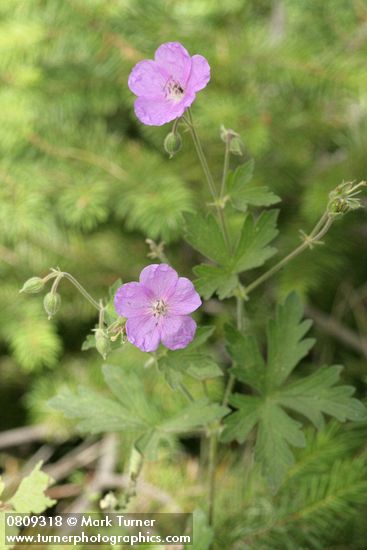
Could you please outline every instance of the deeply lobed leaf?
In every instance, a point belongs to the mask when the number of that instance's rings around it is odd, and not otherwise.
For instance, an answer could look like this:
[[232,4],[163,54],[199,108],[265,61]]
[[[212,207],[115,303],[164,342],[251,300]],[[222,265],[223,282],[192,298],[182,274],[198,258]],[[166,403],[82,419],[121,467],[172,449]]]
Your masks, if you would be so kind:
[[234,394],[229,401],[236,410],[224,420],[223,442],[235,439],[242,444],[253,429],[257,427],[255,453],[261,463],[263,472],[272,490],[276,491],[284,479],[288,469],[294,462],[291,446],[300,447],[306,444],[300,424],[289,415],[286,409],[296,412],[312,422],[319,429],[323,424],[325,415],[333,416],[340,421],[353,420],[362,420],[366,418],[366,410],[362,403],[352,397],[354,390],[351,386],[339,385],[341,366],[323,367],[310,375],[287,384],[287,379],[302,358],[308,353],[314,341],[304,337],[312,324],[308,321],[303,321],[303,308],[298,297],[293,293],[277,309],[275,319],[268,322],[267,335],[267,361],[263,360],[258,343],[252,336],[242,334],[231,326],[226,328],[227,349],[235,364],[232,372],[238,380],[250,386],[257,394],[248,396]]

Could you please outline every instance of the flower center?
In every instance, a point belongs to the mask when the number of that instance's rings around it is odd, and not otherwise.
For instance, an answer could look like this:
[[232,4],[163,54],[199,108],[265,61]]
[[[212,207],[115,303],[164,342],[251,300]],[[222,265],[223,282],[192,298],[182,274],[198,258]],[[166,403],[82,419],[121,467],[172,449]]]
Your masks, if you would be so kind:
[[159,299],[152,303],[152,307],[153,315],[156,317],[163,316],[167,313],[168,309],[168,305],[161,299]]
[[184,94],[184,90],[180,83],[171,78],[166,84],[165,87],[165,92],[166,98],[176,103],[180,101],[182,98]]

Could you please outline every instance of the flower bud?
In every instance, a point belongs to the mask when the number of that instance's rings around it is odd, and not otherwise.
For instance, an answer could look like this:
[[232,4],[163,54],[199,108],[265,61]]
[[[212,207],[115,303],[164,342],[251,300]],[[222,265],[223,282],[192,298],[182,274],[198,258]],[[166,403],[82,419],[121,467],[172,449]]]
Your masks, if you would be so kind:
[[242,140],[239,136],[236,136],[231,139],[229,146],[229,150],[233,155],[242,156],[245,154],[245,148],[244,144]]
[[224,143],[228,144],[230,153],[234,155],[243,156],[245,153],[245,147],[243,141],[238,133],[231,129],[226,129],[222,124],[220,131],[220,137]]
[[182,143],[182,139],[180,135],[177,131],[175,132],[171,131],[173,132],[168,133],[164,141],[164,148],[167,153],[168,153],[169,157],[170,158],[171,158],[181,149]]
[[48,319],[50,319],[56,314],[60,307],[61,303],[61,298],[59,294],[57,293],[50,292],[45,295],[43,305],[44,303],[44,308],[48,316]]
[[21,293],[25,293],[29,294],[36,293],[40,292],[44,287],[44,280],[38,277],[32,277],[25,282],[22,288],[19,292]]
[[95,336],[96,348],[97,350],[103,358],[103,359],[107,359],[106,358],[111,349],[111,346],[110,341],[108,337],[105,332],[101,329],[97,329],[95,332]]

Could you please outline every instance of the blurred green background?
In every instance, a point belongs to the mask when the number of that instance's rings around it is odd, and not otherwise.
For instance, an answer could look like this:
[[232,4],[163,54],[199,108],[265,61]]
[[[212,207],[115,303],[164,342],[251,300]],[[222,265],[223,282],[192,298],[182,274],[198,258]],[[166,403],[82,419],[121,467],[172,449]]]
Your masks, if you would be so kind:
[[[20,296],[18,290],[31,275],[45,276],[51,266],[70,272],[97,298],[117,279],[134,280],[148,260],[145,239],[164,240],[169,261],[183,274],[191,277],[197,256],[182,240],[182,213],[200,208],[209,198],[189,135],[184,135],[183,151],[168,161],[162,143],[171,126],[146,128],[136,120],[127,80],[131,68],[140,59],[152,57],[157,46],[164,41],[181,41],[191,53],[202,53],[213,68],[210,85],[198,95],[193,111],[213,172],[219,180],[223,159],[223,144],[218,136],[221,123],[239,132],[246,144],[246,156],[256,159],[255,180],[266,184],[282,197],[277,260],[299,243],[299,229],[308,230],[324,209],[329,191],[342,181],[364,179],[367,172],[367,3],[362,0],[324,0],[320,2],[281,0],[166,0],[1,0],[0,7],[0,367],[1,430],[47,422],[60,438],[72,435],[72,427],[52,415],[45,402],[64,385],[82,383],[100,385],[99,358],[93,351],[80,352],[81,344],[95,322],[94,310],[65,282],[61,283],[62,307],[56,321],[48,322],[39,296]],[[316,471],[325,476],[333,464],[340,466],[334,477],[346,479],[358,455],[360,475],[342,494],[344,520],[330,532],[330,523],[315,520],[310,509],[273,528],[270,509],[289,506],[287,488],[277,502],[251,478],[246,450],[236,448],[223,452],[222,463],[219,530],[223,548],[313,548],[310,541],[297,540],[296,532],[309,529],[319,548],[365,548],[366,527],[363,513],[367,502],[365,428],[340,431],[329,425],[321,435],[308,434],[315,453],[300,457],[305,479]],[[303,255],[252,298],[247,314],[256,331],[272,313],[274,302],[291,289],[299,290],[316,321],[314,361],[346,364],[344,378],[356,386],[360,397],[365,394],[367,346],[366,217],[362,210],[345,217],[332,228],[325,245]],[[146,476],[172,493],[181,483],[187,488],[175,497],[191,510],[197,494],[198,442],[190,441],[179,450],[179,463],[165,456],[162,467],[156,464]],[[16,473],[37,448],[30,445],[6,450],[0,455],[0,468]],[[214,300],[206,305],[202,317],[216,323],[219,331],[231,313],[232,304],[223,308]],[[260,534],[243,543],[251,505],[253,523],[259,522]],[[89,474],[82,469],[72,475],[80,483]],[[298,471],[290,483],[300,484]]]

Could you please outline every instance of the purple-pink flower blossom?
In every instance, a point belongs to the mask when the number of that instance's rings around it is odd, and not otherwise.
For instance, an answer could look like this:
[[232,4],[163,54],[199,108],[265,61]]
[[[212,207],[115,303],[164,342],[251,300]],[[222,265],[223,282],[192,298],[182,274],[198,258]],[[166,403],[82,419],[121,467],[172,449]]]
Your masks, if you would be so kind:
[[135,102],[135,114],[140,121],[147,125],[159,126],[169,122],[183,115],[184,111],[192,104],[198,91],[205,88],[210,79],[210,67],[206,59],[200,55],[190,56],[186,49],[178,42],[168,42],[160,46],[156,51],[154,60],[144,60],[137,63],[130,73],[128,84],[131,91],[138,96]]
[[116,292],[114,302],[117,313],[122,316],[127,318],[126,331],[128,341],[146,353],[155,351],[161,343],[169,349],[174,350],[184,348],[193,340],[196,329],[196,323],[189,315],[201,305],[201,300],[191,281],[184,277],[179,277],[176,271],[167,264],[152,264],[143,269],[140,275],[139,282],[124,283]]

